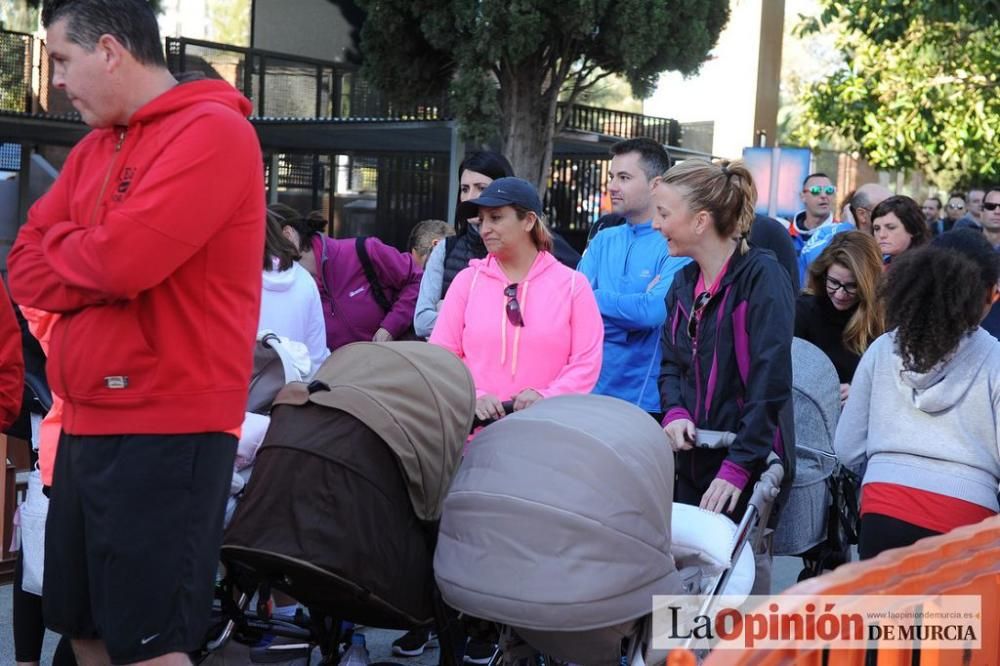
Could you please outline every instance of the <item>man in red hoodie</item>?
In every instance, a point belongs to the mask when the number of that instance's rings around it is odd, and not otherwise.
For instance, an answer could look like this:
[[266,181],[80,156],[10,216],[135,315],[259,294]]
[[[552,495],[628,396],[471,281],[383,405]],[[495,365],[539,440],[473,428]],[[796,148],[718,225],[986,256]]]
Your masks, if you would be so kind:
[[258,139],[247,119],[252,105],[228,84],[210,80],[179,84],[165,66],[155,15],[144,0],[48,0],[42,10],[55,86],[64,90],[92,131],[73,149],[51,190],[33,206],[8,259],[11,289],[16,302],[60,315],[52,333],[48,374],[53,391],[65,400],[63,428],[55,463],[48,523],[43,607],[48,627],[71,638],[80,664],[133,663],[188,664],[187,652],[200,646],[208,622],[225,502],[248,388],[259,307],[265,214],[262,163]]

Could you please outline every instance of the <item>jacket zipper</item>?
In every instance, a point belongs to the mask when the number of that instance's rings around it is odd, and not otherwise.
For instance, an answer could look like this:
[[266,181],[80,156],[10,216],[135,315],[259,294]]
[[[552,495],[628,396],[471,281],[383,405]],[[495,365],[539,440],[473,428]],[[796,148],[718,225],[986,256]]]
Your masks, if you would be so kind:
[[92,210],[88,226],[94,226],[97,211],[103,201],[107,186],[117,161],[127,133],[127,128],[122,128],[119,134],[112,160],[105,174],[99,194]]
[[[88,226],[95,226],[97,212],[103,201],[107,186],[118,159],[127,134],[127,127],[123,127],[119,133],[112,160],[105,174],[99,194],[92,209]],[[63,332],[63,336],[60,346],[61,357],[60,366],[60,376],[65,394],[64,399],[68,401],[71,397],[65,371],[65,360],[67,356],[67,346],[69,338],[69,329],[73,319],[71,316],[66,322]]]

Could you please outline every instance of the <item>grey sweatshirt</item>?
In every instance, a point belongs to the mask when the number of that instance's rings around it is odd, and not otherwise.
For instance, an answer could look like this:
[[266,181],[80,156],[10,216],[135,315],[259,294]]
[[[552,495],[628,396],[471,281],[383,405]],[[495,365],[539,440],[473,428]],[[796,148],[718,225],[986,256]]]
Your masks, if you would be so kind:
[[838,424],[834,445],[837,455],[845,466],[856,469],[868,461],[863,483],[886,482],[954,497],[997,511],[997,496],[1000,479],[1000,343],[981,327],[963,339],[954,353],[926,374],[904,371],[901,357],[896,353],[895,332],[887,333],[876,340],[862,357],[851,385],[850,395]]

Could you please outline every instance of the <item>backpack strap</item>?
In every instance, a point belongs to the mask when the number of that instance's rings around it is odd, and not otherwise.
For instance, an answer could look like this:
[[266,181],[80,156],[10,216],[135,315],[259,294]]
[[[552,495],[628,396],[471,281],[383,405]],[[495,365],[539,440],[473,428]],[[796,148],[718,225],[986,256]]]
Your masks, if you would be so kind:
[[359,236],[356,240],[356,251],[366,278],[369,284],[370,290],[373,297],[377,304],[387,313],[392,309],[392,305],[388,300],[378,280],[374,266],[366,246],[366,242],[367,238]]

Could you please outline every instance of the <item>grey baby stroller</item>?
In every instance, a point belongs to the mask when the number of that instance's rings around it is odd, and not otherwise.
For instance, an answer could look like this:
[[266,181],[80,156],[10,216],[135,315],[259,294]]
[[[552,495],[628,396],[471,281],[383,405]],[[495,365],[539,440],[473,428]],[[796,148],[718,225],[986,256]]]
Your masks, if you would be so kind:
[[[587,665],[640,664],[650,644],[652,595],[708,593],[748,594],[753,582],[753,558],[746,545],[750,529],[742,534],[728,518],[692,507],[673,505],[674,458],[661,428],[641,409],[617,399],[589,394],[548,398],[487,427],[473,441],[445,500],[434,563],[435,578],[446,602],[469,617],[486,621],[498,632],[503,663],[514,663],[536,651],[558,661]],[[721,536],[722,542],[709,545],[697,542],[711,532]]]
[[839,382],[835,368],[825,353],[809,342],[795,337],[792,348],[793,393],[796,451],[796,475],[773,538],[773,551],[775,555],[801,556],[805,565],[799,579],[816,576],[847,561],[850,544],[857,544],[858,505],[857,500],[858,478],[839,463],[833,447],[833,442],[840,413]]

